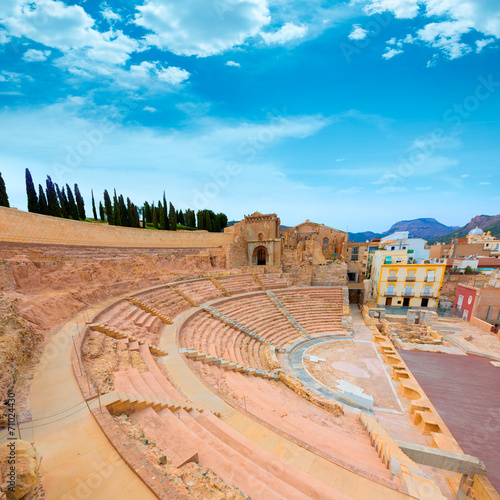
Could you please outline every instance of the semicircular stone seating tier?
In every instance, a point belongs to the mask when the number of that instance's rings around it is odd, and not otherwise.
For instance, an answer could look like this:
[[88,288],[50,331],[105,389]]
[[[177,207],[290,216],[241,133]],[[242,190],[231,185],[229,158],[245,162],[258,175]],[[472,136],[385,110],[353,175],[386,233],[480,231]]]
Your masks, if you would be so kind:
[[[283,351],[302,339],[341,330],[343,306],[342,289],[285,289],[286,283],[274,275],[238,275],[173,282],[136,294],[129,300],[120,300],[97,315],[85,334],[86,341],[105,336],[112,337],[120,361],[112,375],[112,390],[101,396],[102,402],[112,416],[127,414],[168,458],[169,464],[181,470],[186,463],[193,461],[209,469],[253,499],[342,499],[366,497],[383,500],[408,498],[408,487],[383,464],[358,418],[333,425],[332,416],[307,401],[278,381],[278,375],[269,376],[265,353],[270,349]],[[221,384],[237,398],[248,398],[250,417],[270,431],[275,447],[262,446],[262,431],[245,433],[231,425],[239,411],[236,404],[227,416],[190,400],[175,372],[168,372],[170,357],[175,355],[189,372],[188,367],[196,365],[196,372],[210,388],[211,397],[218,394]],[[166,481],[158,481],[158,472],[153,464],[144,480],[159,498],[181,498]],[[124,433],[120,434],[111,419],[107,435],[123,456],[137,445]],[[167,353],[157,347],[159,335],[174,335],[180,352]],[[146,468],[136,466],[135,458],[128,463],[140,476]],[[96,418],[106,432],[105,420],[95,410]],[[309,472],[316,462],[323,474]],[[80,380],[81,388],[85,389],[85,381]],[[175,321],[171,326],[166,318]],[[275,296],[266,293],[272,289]]]

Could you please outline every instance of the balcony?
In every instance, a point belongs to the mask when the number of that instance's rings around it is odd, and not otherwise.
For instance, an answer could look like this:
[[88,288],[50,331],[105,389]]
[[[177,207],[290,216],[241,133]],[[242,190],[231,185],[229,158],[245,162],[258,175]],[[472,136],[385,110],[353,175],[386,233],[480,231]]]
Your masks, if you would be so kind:
[[403,297],[414,297],[415,295],[415,293],[413,291],[409,292],[404,291],[402,294]]
[[416,281],[416,277],[414,276],[406,276],[405,281],[408,282],[414,282]]
[[426,276],[424,279],[425,282],[435,282],[435,277],[432,277]]
[[394,291],[386,291],[384,295],[388,297],[392,297],[396,296],[396,292]]
[[423,292],[422,292],[420,296],[422,298],[437,298],[437,294],[434,292],[427,293]]
[[389,276],[387,279],[388,282],[397,282],[398,280],[397,276]]

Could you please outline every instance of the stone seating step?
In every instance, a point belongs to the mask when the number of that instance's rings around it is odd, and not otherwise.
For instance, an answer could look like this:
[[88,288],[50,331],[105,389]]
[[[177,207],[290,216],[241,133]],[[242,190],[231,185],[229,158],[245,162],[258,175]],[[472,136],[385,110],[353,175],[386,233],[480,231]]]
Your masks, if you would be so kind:
[[201,415],[194,411],[192,414],[198,423],[204,427],[220,440],[229,445],[233,449],[244,456],[251,457],[252,461],[266,470],[271,471],[279,479],[292,486],[309,497],[316,499],[327,498],[331,499],[342,498],[342,494],[333,488],[328,486],[323,482],[310,475],[303,471],[284,461],[277,456],[258,445],[209,412]]
[[391,438],[387,432],[377,421],[374,417],[361,412],[359,418],[364,428],[368,433],[373,444],[383,462],[395,477],[399,477],[402,485],[407,489],[411,496],[420,500],[443,500],[447,497],[443,496],[438,486],[428,475],[424,474],[419,465],[412,461],[408,456],[404,454],[395,441]]
[[129,336],[125,334],[120,332],[115,328],[108,325],[97,323],[93,323],[88,325],[91,330],[106,334],[106,335],[116,339],[127,339],[130,347],[131,344],[135,347],[131,350],[137,350],[137,346],[145,345],[151,352],[153,354],[157,356],[165,356],[169,354],[167,352],[160,349],[155,345],[150,344],[144,341],[139,340],[133,336]]
[[227,459],[235,466],[254,477],[258,477],[260,481],[268,487],[277,492],[284,498],[291,499],[310,499],[311,497],[301,492],[292,485],[284,482],[276,475],[274,470],[257,463],[253,454],[246,454],[236,450],[226,442],[211,432],[204,426],[199,423],[200,418],[204,416],[195,412],[188,416],[183,410],[179,411],[180,419],[194,434]]
[[178,351],[187,357],[187,358],[202,362],[206,364],[218,365],[225,370],[230,371],[237,371],[245,374],[273,380],[279,380],[279,376],[277,374],[251,367],[244,366],[229,360],[215,357],[203,352],[190,348],[182,348]]
[[[212,437],[209,441],[206,435],[202,435],[205,439],[197,435],[198,428],[189,422],[190,417],[186,416],[181,412],[177,415],[167,412],[156,413],[149,409],[138,413],[133,417],[155,441],[157,445],[172,461],[172,465],[178,467],[189,461],[194,461],[205,467],[212,469],[215,473],[231,484],[239,488],[244,494],[257,499],[283,500],[284,496],[274,490],[265,470],[251,466],[248,460],[237,454],[221,443],[215,443]],[[300,498],[292,496],[291,498]]]
[[171,324],[174,322],[170,318],[166,316],[156,309],[152,307],[145,302],[134,297],[128,297],[127,300],[138,308],[159,318],[163,323],[167,324]]
[[194,307],[198,307],[200,305],[199,304],[181,290],[173,285],[169,285],[170,288],[179,295],[187,301],[190,305]]

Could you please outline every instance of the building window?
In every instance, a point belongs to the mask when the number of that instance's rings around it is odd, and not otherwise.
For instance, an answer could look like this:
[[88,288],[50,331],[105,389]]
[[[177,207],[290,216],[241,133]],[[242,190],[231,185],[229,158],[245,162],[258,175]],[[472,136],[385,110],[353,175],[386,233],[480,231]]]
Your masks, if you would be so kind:
[[351,257],[351,261],[358,261],[358,255],[356,254],[352,254]]
[[354,254],[358,254],[359,252],[359,247],[352,247],[351,252]]

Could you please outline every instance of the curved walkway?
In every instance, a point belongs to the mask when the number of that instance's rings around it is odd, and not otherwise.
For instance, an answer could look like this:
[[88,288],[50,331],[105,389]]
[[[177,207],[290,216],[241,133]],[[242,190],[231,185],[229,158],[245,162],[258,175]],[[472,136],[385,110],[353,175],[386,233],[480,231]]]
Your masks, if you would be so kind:
[[74,375],[71,360],[73,345],[73,338],[85,324],[86,320],[105,307],[121,298],[117,297],[89,308],[65,324],[51,339],[47,344],[40,362],[35,371],[30,392],[31,409],[34,422],[21,425],[21,435],[24,440],[34,442],[41,459],[40,475],[47,499],[76,500],[91,499],[152,499],[157,498],[120,457],[105,436],[89,411],[81,393],[80,388]]

